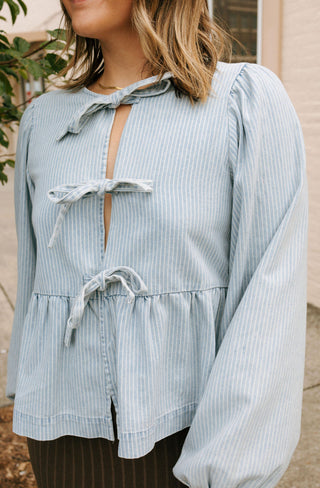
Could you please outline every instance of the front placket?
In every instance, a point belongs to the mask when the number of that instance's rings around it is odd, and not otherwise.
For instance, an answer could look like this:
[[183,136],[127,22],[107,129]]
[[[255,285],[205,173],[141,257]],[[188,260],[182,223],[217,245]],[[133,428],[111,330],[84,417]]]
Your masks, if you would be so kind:
[[[133,304],[137,295],[148,291],[147,287],[140,275],[132,267],[120,265],[103,269],[94,275],[84,274],[82,287],[79,293],[75,298],[70,315],[67,321],[64,340],[65,347],[69,347],[73,330],[78,328],[81,324],[85,308],[91,296],[99,292],[98,296],[99,302],[100,337],[106,371],[107,383],[107,399],[110,408],[110,398],[113,397],[116,409],[118,407],[115,388],[111,376],[110,370],[114,370],[107,353],[110,343],[110,337],[106,337],[105,311],[105,293],[109,284],[113,282],[119,282],[127,294],[129,304]],[[91,194],[101,198],[102,202],[101,210],[104,214],[104,196],[106,192],[150,192],[153,188],[152,180],[133,178],[112,179],[102,178],[97,180],[83,181],[76,183],[60,185],[48,191],[48,197],[55,203],[61,206],[55,226],[48,247],[53,247],[55,241],[63,226],[63,220],[71,205],[86,195]],[[92,114],[104,108],[116,109],[120,104],[133,104],[139,102],[141,97],[160,94],[167,90],[170,84],[168,78],[173,75],[168,71],[163,78],[165,84],[150,92],[142,93],[131,93],[137,88],[148,82],[155,81],[155,77],[140,81],[126,88],[107,97],[95,97],[84,107],[78,111],[67,126],[56,138],[58,142],[69,132],[77,135],[83,128]],[[106,265],[109,234],[107,241],[106,250],[103,254],[102,267]],[[103,240],[102,245],[104,250],[104,220],[103,223]],[[106,171],[106,161],[104,161],[104,171]]]

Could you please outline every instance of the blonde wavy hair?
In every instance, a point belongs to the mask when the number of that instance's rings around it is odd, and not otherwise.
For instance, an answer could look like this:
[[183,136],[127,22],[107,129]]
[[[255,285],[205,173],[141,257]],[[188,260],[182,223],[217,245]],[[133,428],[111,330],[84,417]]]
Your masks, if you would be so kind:
[[[133,0],[131,23],[138,33],[143,51],[146,58],[146,66],[151,75],[158,75],[158,81],[166,71],[170,71],[174,74],[171,80],[175,88],[176,96],[187,95],[192,103],[200,100],[204,102],[212,91],[212,80],[218,60],[231,62],[232,52],[232,39],[236,40],[227,30],[211,19],[206,0]],[[81,37],[73,31],[71,18],[60,0],[63,13],[62,21],[66,30],[66,45],[61,55],[69,51],[73,45],[73,53],[66,67],[60,72],[59,76],[68,74],[68,80],[64,82],[63,88],[75,89],[92,84],[100,77],[104,69],[104,62],[100,42],[96,39]]]

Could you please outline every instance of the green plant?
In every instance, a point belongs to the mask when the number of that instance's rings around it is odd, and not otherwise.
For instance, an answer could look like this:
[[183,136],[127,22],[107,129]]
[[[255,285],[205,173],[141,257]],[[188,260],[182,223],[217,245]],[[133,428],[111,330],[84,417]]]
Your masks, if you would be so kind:
[[[56,53],[62,50],[65,44],[65,31],[61,29],[45,31],[49,34],[50,38],[33,49],[28,41],[20,37],[15,37],[10,44],[7,34],[4,30],[0,30],[0,95],[1,99],[0,110],[0,180],[2,185],[8,181],[8,177],[4,172],[6,165],[14,167],[14,158],[15,154],[9,154],[3,151],[7,150],[9,143],[8,131],[13,132],[18,125],[23,112],[24,104],[16,105],[13,83],[20,82],[21,78],[27,80],[31,75],[36,81],[40,78],[48,80],[50,76],[58,73],[65,65],[67,60],[61,57]],[[2,13],[5,3],[9,8],[12,24],[14,24],[18,15],[22,11],[25,16],[27,13],[27,8],[23,0],[0,0],[0,13]],[[8,21],[3,15],[0,15],[1,21]]]

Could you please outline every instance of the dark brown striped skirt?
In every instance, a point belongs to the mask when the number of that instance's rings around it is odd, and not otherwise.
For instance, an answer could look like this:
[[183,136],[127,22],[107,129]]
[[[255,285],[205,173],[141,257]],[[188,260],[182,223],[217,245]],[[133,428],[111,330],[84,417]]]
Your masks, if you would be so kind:
[[113,422],[116,440],[112,441],[102,438],[85,438],[74,436],[63,436],[53,440],[43,441],[26,438],[32,466],[39,488],[181,488],[186,486],[173,476],[172,469],[180,454],[189,427],[182,430],[155,443],[154,449],[142,457],[133,459],[118,458],[118,441],[116,431],[115,409],[112,402],[111,406]]

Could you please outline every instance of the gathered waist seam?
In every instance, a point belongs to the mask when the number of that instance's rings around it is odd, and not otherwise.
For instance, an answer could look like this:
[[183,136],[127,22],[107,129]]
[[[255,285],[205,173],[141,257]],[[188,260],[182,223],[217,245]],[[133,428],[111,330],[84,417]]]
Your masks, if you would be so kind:
[[[192,289],[184,290],[178,290],[170,291],[155,293],[150,293],[146,295],[140,294],[142,295],[136,295],[136,299],[141,298],[145,298],[157,296],[186,293],[201,292],[209,291],[213,289],[225,288],[226,290],[228,287],[228,285],[221,284],[223,285],[215,285],[205,288]],[[69,298],[76,298],[77,295],[66,294],[62,293],[52,293],[44,292],[33,290],[32,294],[36,295],[47,296],[51,296]],[[107,297],[121,296],[125,297],[128,296],[124,293],[114,293],[105,295]]]

